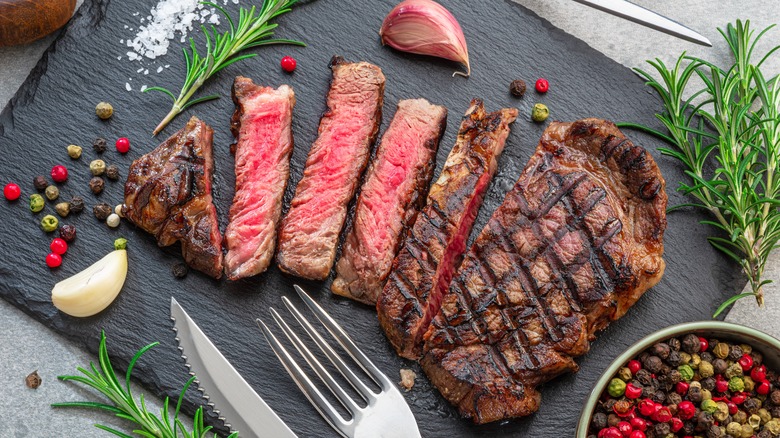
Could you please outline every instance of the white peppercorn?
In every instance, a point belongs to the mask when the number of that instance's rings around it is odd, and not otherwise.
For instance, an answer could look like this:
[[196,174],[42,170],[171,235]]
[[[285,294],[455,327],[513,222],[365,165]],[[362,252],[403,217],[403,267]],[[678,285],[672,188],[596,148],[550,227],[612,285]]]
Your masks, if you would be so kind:
[[120,222],[120,216],[115,213],[111,213],[106,220],[107,225],[110,227],[115,228],[119,226]]

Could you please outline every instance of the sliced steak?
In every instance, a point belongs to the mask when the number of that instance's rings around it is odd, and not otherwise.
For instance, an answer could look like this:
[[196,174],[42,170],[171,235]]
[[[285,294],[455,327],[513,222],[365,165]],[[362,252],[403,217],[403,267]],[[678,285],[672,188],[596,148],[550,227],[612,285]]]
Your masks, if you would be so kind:
[[381,292],[402,238],[402,232],[413,223],[424,202],[435,167],[435,159],[440,139],[446,127],[447,108],[431,104],[425,99],[401,100],[392,121],[383,136],[358,198],[353,225],[347,235],[342,254],[336,265],[337,276],[331,287],[333,292],[374,306]]
[[564,372],[578,370],[574,358],[587,352],[596,332],[623,315],[662,276],[665,265],[662,257],[666,202],[665,183],[652,157],[642,148],[631,143],[611,122],[588,118],[574,123],[552,123],[543,135],[539,145],[519,179],[470,248],[426,336],[422,368],[444,396],[460,410],[461,414],[481,423],[528,415],[538,410],[541,397],[535,387]]
[[361,175],[365,168],[380,125],[385,79],[380,68],[367,62],[349,63],[339,56],[331,60],[332,80],[327,99],[327,109],[320,122],[317,139],[310,150],[301,180],[298,184],[289,210],[282,222],[279,238],[277,259],[280,269],[287,273],[308,279],[321,280],[327,277],[334,262],[339,235],[346,218],[348,205],[355,194]]
[[225,259],[225,269],[228,279],[233,280],[252,276],[265,271],[272,260],[276,242],[277,228],[281,214],[282,202],[290,171],[290,158],[293,148],[293,137],[291,127],[295,96],[292,88],[284,84],[277,89],[255,85],[249,78],[236,77],[233,87],[233,97],[236,107],[232,120],[232,131],[236,139],[235,158],[236,190],[230,212],[230,220],[225,232],[225,241],[227,252]]
[[517,109],[504,109],[491,113],[486,113],[482,100],[474,99],[460,126],[456,143],[446,161],[441,174],[429,192],[426,205],[417,218],[393,264],[393,268],[377,304],[379,321],[387,337],[400,355],[414,360],[421,355],[422,337],[434,315],[438,312],[442,295],[446,292],[453,274],[466,247],[466,243],[483,198],[497,166],[497,160],[502,151],[509,132],[509,126],[517,116]]
[[221,277],[223,269],[222,241],[215,208],[212,202],[211,180],[213,171],[212,141],[214,132],[208,125],[193,116],[183,129],[173,135],[154,150],[134,161],[130,167],[125,187],[124,210],[125,217],[133,223],[156,237],[158,245],[162,247],[181,242],[183,256],[188,265],[217,279]]

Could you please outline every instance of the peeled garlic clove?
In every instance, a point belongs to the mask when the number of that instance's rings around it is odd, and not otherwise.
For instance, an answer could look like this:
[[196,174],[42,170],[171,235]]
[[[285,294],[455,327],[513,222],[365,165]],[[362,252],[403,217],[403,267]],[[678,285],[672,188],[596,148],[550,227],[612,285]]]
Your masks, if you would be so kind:
[[466,73],[458,72],[452,73],[466,77],[470,76],[470,66],[467,45],[461,27],[453,15],[445,8],[433,0],[405,0],[392,9],[385,19],[379,32],[382,42],[398,50],[416,54],[427,55],[443,58],[463,63],[467,69]]
[[119,294],[125,281],[128,266],[127,255],[125,248],[113,251],[86,269],[56,284],[52,291],[52,301],[55,307],[66,314],[76,317],[85,317],[95,315],[109,306]]

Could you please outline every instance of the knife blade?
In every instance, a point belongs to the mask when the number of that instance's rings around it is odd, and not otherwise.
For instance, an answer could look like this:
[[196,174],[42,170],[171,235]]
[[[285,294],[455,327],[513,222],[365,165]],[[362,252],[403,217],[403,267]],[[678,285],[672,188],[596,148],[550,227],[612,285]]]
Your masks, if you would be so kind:
[[289,428],[240,375],[172,296],[171,301],[171,318],[174,322],[174,329],[181,354],[190,370],[190,374],[196,376],[198,388],[219,417],[232,432],[239,432],[241,437],[298,438]]
[[577,2],[611,14],[688,41],[709,47],[712,46],[711,42],[704,36],[679,23],[643,7],[629,2],[625,0],[573,0]]

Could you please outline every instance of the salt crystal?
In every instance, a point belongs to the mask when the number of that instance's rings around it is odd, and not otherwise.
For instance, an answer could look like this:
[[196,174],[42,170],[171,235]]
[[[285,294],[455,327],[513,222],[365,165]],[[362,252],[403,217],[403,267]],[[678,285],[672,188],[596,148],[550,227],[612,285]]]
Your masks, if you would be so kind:
[[145,69],[143,73],[144,75],[148,75],[149,71],[148,69]]
[[163,67],[161,66],[159,66],[156,71],[157,73],[161,73],[163,71]]
[[127,91],[132,91],[132,87],[131,86],[128,81],[128,83],[126,83],[125,87]]
[[138,73],[139,73],[143,71],[145,69],[142,67],[135,72]]
[[148,88],[147,85],[143,85],[140,90],[142,92],[143,92]]

